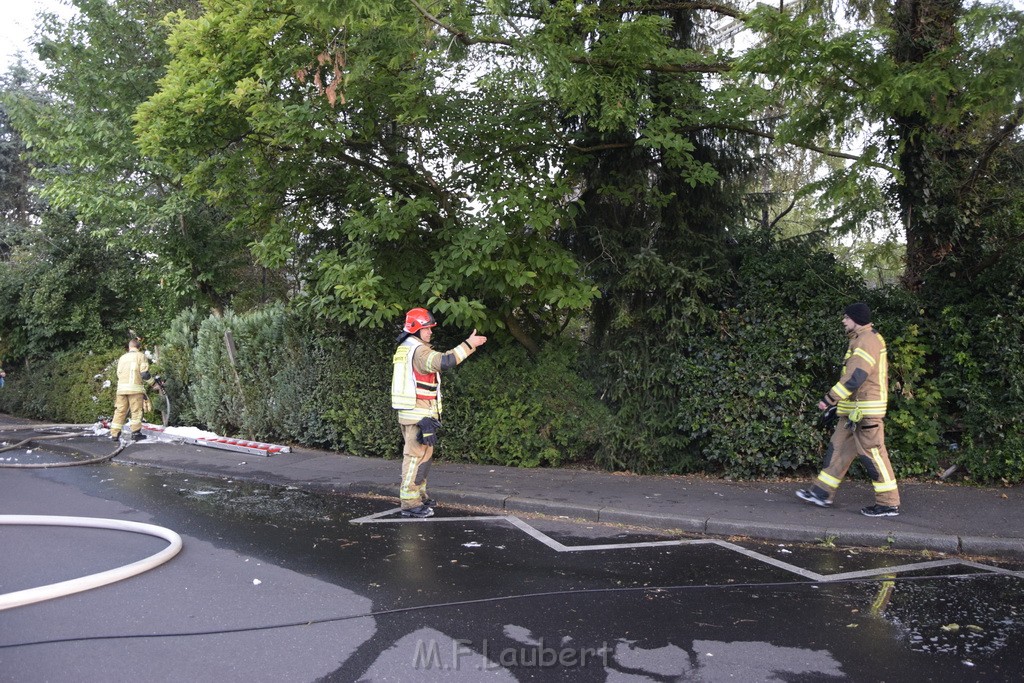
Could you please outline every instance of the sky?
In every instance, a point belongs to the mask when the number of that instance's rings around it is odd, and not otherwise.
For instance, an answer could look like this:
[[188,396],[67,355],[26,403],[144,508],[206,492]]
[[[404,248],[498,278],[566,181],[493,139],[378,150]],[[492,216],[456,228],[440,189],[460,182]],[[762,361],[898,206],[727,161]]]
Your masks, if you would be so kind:
[[36,23],[35,18],[40,11],[49,11],[62,16],[71,16],[73,9],[62,0],[8,0],[4,3],[3,16],[0,20],[0,72],[6,72],[7,68],[16,62],[16,54],[21,51],[28,62],[35,62],[34,54],[29,47],[29,40],[34,32]]
[[[34,62],[34,55],[28,45],[36,24],[35,17],[41,11],[49,11],[65,17],[72,16],[74,9],[68,4],[70,0],[6,0],[2,18],[0,18],[0,73],[6,72],[8,67],[16,61],[16,55],[20,50],[28,61]],[[1009,4],[1019,9],[1024,9],[1024,0],[1009,0]],[[749,0],[740,0],[735,4],[744,5],[749,4]],[[773,4],[778,0],[770,0]]]

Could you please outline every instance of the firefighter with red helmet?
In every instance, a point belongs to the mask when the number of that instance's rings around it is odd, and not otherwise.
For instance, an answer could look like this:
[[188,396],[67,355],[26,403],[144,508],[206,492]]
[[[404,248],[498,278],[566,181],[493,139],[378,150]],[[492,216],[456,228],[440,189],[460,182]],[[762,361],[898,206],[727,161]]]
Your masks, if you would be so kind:
[[441,372],[454,367],[466,359],[488,339],[474,331],[466,340],[451,350],[442,353],[434,350],[429,344],[437,322],[426,308],[413,308],[406,314],[403,331],[398,339],[399,345],[393,357],[392,406],[398,413],[398,420],[404,440],[400,493],[402,516],[423,518],[432,516],[435,502],[426,495],[426,484],[434,447],[437,441],[442,409]]

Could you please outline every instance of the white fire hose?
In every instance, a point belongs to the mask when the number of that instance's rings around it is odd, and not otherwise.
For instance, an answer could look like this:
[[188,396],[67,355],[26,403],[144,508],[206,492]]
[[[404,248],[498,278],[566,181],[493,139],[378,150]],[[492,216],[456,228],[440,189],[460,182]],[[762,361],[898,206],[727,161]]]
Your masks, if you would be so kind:
[[182,549],[182,539],[176,532],[156,525],[104,518],[32,515],[0,515],[0,525],[22,525],[78,527],[124,531],[149,535],[164,539],[170,544],[167,548],[142,560],[113,569],[65,581],[0,595],[0,611],[47,600],[103,586],[143,573],[168,561]]

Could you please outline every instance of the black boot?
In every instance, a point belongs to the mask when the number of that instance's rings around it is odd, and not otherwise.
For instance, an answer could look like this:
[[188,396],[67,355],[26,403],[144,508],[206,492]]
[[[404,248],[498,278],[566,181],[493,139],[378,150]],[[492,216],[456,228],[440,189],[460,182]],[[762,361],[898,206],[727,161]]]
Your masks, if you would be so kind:
[[426,518],[432,516],[435,512],[430,508],[425,505],[421,505],[414,508],[401,510],[401,517]]

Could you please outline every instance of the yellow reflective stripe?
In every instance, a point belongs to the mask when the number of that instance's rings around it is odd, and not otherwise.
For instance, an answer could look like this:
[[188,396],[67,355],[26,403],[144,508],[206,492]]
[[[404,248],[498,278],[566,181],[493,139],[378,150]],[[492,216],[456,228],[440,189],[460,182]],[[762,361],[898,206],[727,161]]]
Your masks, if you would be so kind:
[[834,477],[830,475],[823,471],[818,474],[818,480],[829,487],[833,489],[837,489],[841,483],[841,480]]
[[847,415],[856,410],[860,410],[861,416],[874,417],[884,417],[886,413],[886,408],[887,402],[883,400],[875,401],[839,401],[837,405],[837,411],[839,415]]
[[837,382],[831,389],[841,400],[850,397],[853,393],[848,389],[840,382]]
[[437,351],[431,351],[428,355],[424,363],[424,365],[428,372],[437,372],[440,368],[440,362],[443,355]]
[[887,351],[884,345],[880,353],[880,365],[878,373],[878,379],[880,390],[880,395],[883,400],[887,399],[888,388],[887,369]]
[[453,350],[457,360],[459,364],[466,359],[469,355],[469,353],[464,346],[461,344]]
[[874,490],[879,493],[891,491],[897,489],[897,484],[894,478],[890,478],[888,471],[884,464],[879,448],[871,448],[870,456],[873,461],[882,481],[873,483]]
[[418,469],[419,462],[421,458],[410,455],[410,463],[407,472],[401,483],[400,492],[401,499],[418,498],[420,494],[413,489],[416,472]]
[[145,387],[141,384],[127,383],[122,383],[118,382],[117,391],[119,394],[126,393],[142,393],[145,391]]
[[873,367],[876,365],[876,361],[871,355],[861,348],[857,348],[852,354],[862,358],[866,361]]
[[413,422],[417,422],[421,419],[427,417],[437,418],[440,414],[440,409],[428,408],[415,408],[411,409],[398,411],[398,416],[399,420],[404,420]]
[[[880,583],[879,589],[871,608],[872,614],[880,614],[889,601],[894,588],[895,582],[892,580],[887,580]],[[889,573],[886,577],[891,579],[895,576]]]

